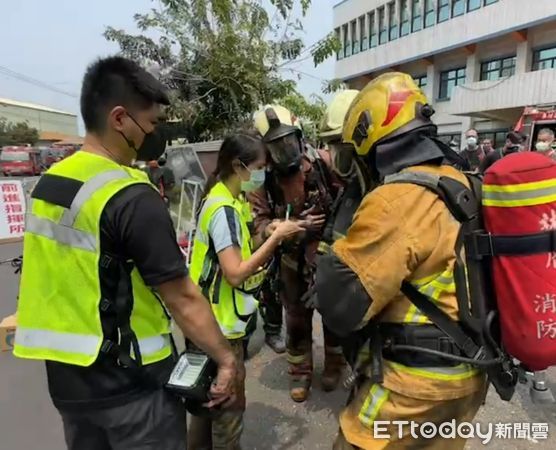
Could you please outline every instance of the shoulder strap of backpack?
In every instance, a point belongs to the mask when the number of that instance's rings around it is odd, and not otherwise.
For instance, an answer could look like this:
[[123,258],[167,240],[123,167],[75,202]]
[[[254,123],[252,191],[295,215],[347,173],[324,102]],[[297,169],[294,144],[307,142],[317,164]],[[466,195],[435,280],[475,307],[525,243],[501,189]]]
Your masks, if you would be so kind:
[[[471,220],[477,214],[479,207],[471,190],[457,180],[424,172],[404,172],[385,177],[384,184],[394,184],[407,183],[419,185],[435,193],[445,204],[453,216],[461,223]],[[420,310],[440,329],[453,340],[460,349],[467,357],[478,360],[485,358],[484,352],[462,328],[458,323],[453,320],[435,304],[431,301],[408,281],[403,281],[401,290],[414,305]],[[462,231],[460,230],[456,244],[456,253],[460,253],[463,246]]]

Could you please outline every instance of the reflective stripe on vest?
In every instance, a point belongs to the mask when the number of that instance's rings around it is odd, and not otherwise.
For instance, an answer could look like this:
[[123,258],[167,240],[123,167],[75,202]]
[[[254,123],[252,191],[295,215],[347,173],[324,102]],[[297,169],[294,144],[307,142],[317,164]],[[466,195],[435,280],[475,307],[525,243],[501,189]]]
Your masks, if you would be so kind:
[[70,208],[65,210],[59,224],[66,226],[71,226],[73,225],[78,214],[86,201],[90,199],[95,192],[110,182],[115,180],[129,178],[131,177],[127,172],[117,169],[103,172],[86,181],[81,187],[72,202]]
[[[61,352],[72,353],[77,353],[85,355],[94,356],[98,355],[98,336],[92,335],[84,335],[73,333],[64,333],[47,330],[33,329],[18,327],[18,336],[19,344],[29,348],[47,348]],[[142,357],[148,357],[159,352],[170,345],[170,341],[169,334],[140,339],[138,341],[139,346]]]
[[[242,260],[248,260],[251,255],[251,236],[247,225],[248,207],[242,199],[235,199],[224,184],[219,182],[211,190],[205,200],[199,216],[197,230],[194,240],[190,271],[191,279],[202,288],[203,292],[211,302],[212,308],[223,334],[229,339],[236,339],[244,336],[247,323],[246,319],[257,310],[258,303],[252,296],[232,287],[224,277],[218,264],[217,255],[209,255],[210,245],[209,229],[211,220],[216,211],[222,207],[231,207],[238,214],[241,231],[241,239],[240,248]],[[256,273],[252,279],[247,280],[247,285],[261,279]]]
[[556,201],[556,185],[554,180],[544,180],[542,181],[511,185],[483,185],[483,197],[482,201],[484,206],[505,207],[514,207],[539,205],[549,203]]
[[25,226],[26,232],[41,236],[67,246],[93,252],[97,252],[96,237],[92,234],[53,222],[47,219],[37,217],[31,213],[26,214],[26,224]]
[[[110,199],[124,188],[136,184],[151,186],[146,175],[134,169],[123,167],[101,156],[80,151],[50,169],[42,180],[43,186],[28,205],[24,241],[24,259],[26,263],[22,273],[18,311],[18,323],[14,346],[14,356],[25,358],[55,361],[77,366],[90,366],[97,358],[104,339],[100,308],[102,296],[100,276],[100,225],[102,212]],[[163,307],[151,289],[144,282],[135,266],[130,273],[131,328],[136,336],[144,365],[150,364],[171,356],[171,346],[169,341],[170,323]],[[72,199],[56,200],[57,183],[68,183],[71,179],[78,188]],[[60,206],[63,201],[72,201],[69,207]],[[135,356],[130,348],[130,356]]]

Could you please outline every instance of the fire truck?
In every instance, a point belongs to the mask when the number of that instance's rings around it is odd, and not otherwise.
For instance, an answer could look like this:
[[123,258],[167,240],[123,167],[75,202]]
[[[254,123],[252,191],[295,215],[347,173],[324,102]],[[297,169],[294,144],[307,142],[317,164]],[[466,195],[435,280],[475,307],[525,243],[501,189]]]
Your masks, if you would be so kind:
[[3,148],[0,157],[0,175],[7,176],[31,176],[40,175],[42,170],[41,165],[40,152],[32,147],[20,146],[8,146]]
[[525,149],[528,150],[534,150],[537,137],[539,131],[544,128],[552,129],[556,133],[556,105],[544,105],[540,106],[534,106],[526,107],[522,115],[513,130],[521,133],[526,136]]

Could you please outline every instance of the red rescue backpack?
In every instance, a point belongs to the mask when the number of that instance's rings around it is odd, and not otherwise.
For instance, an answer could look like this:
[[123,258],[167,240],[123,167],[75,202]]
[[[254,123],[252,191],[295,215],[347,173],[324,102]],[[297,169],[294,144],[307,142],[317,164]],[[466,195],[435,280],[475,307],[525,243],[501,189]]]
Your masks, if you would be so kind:
[[[541,371],[556,363],[556,163],[543,155],[531,152],[510,154],[497,162],[486,173],[483,184],[480,175],[466,174],[471,188],[452,178],[421,172],[403,172],[386,177],[385,183],[410,183],[422,186],[437,194],[461,225],[455,248],[456,258],[454,276],[459,313],[457,323],[407,281],[403,282],[401,291],[454,344],[452,354],[408,345],[398,346],[399,350],[427,353],[443,357],[448,360],[471,364],[485,370],[490,381],[501,398],[508,401],[512,398],[518,381],[526,382],[525,373]],[[544,384],[533,385],[546,391]]]
[[492,236],[492,277],[499,313],[502,342],[506,351],[532,371],[543,370],[556,364],[556,162],[534,151],[509,155],[498,162],[485,174],[483,188],[483,209],[485,228]]

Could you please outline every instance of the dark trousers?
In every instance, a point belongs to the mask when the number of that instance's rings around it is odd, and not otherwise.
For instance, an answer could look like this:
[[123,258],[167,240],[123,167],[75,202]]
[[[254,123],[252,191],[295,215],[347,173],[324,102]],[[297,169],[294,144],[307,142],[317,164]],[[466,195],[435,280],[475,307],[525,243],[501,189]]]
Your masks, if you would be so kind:
[[186,450],[186,415],[185,406],[172,395],[162,388],[136,400],[118,407],[74,412],[60,411],[63,422],[66,443],[69,450]]
[[[290,364],[290,374],[297,374],[310,375],[312,371],[312,340],[313,331],[312,327],[314,310],[306,308],[300,299],[309,287],[305,281],[300,280],[296,270],[282,264],[281,273],[282,288],[280,293],[286,312],[287,344],[288,360]],[[325,349],[325,359],[341,351],[341,340],[323,324],[323,330]]]
[[274,291],[273,293],[269,283],[265,283],[262,288],[260,310],[263,321],[263,328],[266,335],[276,335],[281,333],[283,322],[283,307],[278,295]]

